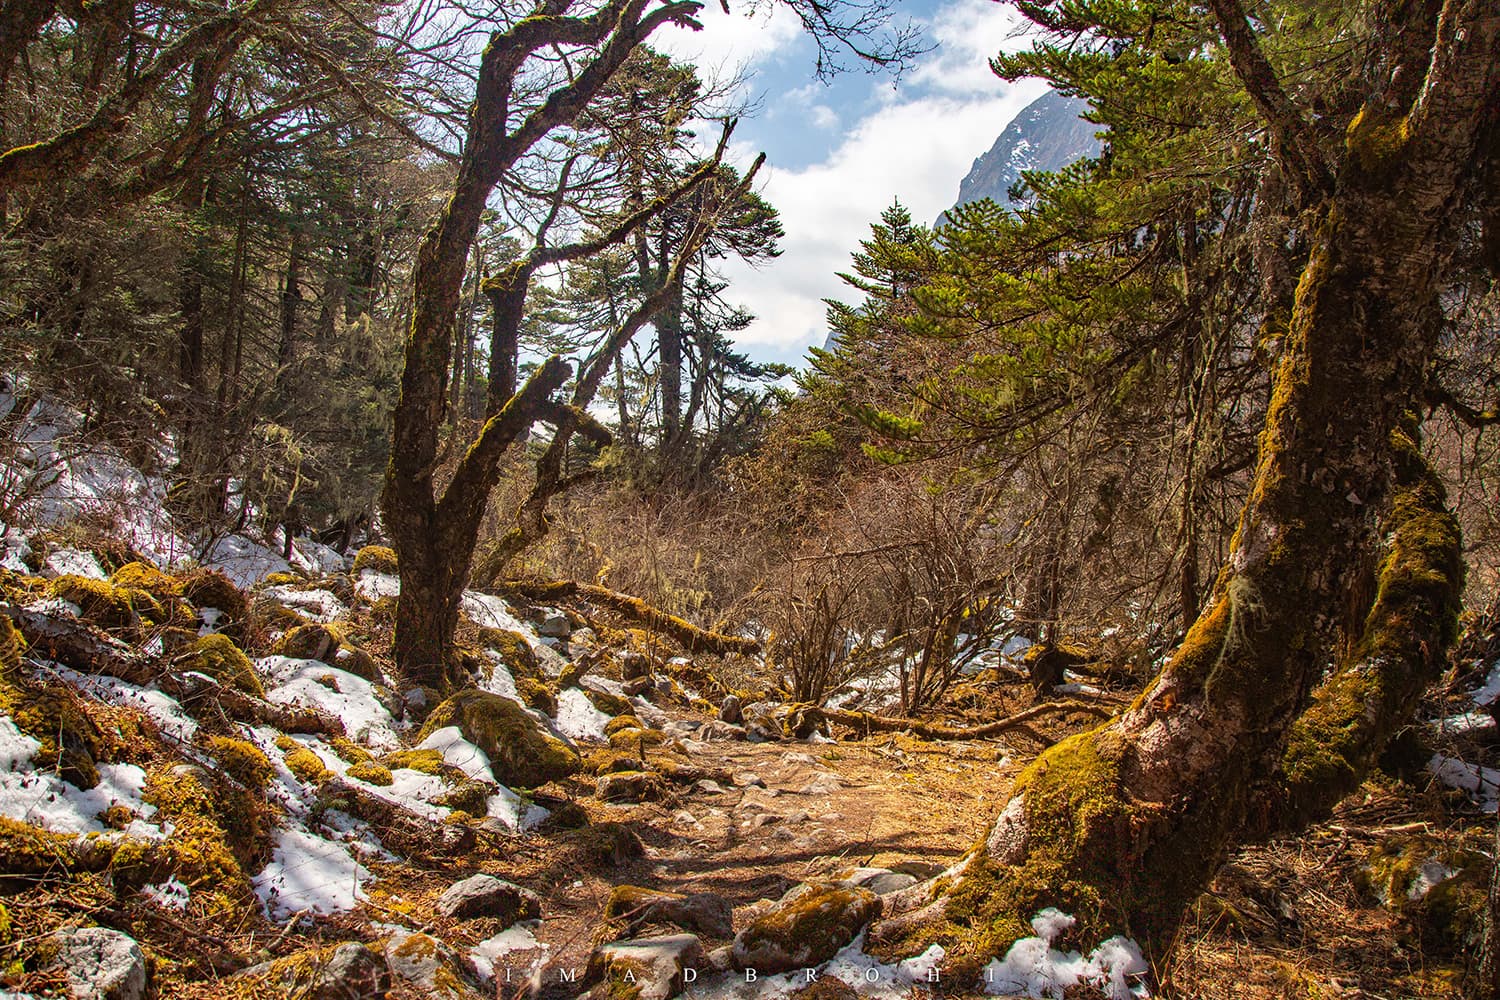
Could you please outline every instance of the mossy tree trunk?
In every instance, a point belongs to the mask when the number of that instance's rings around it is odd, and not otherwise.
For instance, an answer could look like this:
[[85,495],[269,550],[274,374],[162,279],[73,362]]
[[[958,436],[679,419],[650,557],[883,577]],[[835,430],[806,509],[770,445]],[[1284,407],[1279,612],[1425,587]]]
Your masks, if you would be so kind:
[[[1025,922],[1044,906],[1056,906],[1076,915],[1096,941],[1113,933],[1129,934],[1162,958],[1188,908],[1247,826],[1257,789],[1278,779],[1291,732],[1320,682],[1352,578],[1379,542],[1384,511],[1395,530],[1353,673],[1374,679],[1381,659],[1396,663],[1385,674],[1418,677],[1444,655],[1461,584],[1456,532],[1410,438],[1393,450],[1390,438],[1417,399],[1440,330],[1439,281],[1454,243],[1444,229],[1473,168],[1484,119],[1500,102],[1500,12],[1492,2],[1447,2],[1435,18],[1419,4],[1392,10],[1435,45],[1411,45],[1422,61],[1379,76],[1387,81],[1350,125],[1344,150],[1324,161],[1267,65],[1236,2],[1214,0],[1232,63],[1272,128],[1283,170],[1294,175],[1316,224],[1276,369],[1253,482],[1226,565],[1185,640],[1144,694],[1116,720],[1053,746],[1022,774],[987,840],[931,892],[871,932],[879,951],[911,955],[936,939],[948,946],[948,964],[959,982],[1030,931]],[[1331,700],[1330,719],[1356,706],[1381,718],[1368,735],[1327,749],[1348,758],[1332,769],[1358,775],[1410,698],[1405,689],[1390,697],[1364,692]]]
[[[451,197],[419,247],[413,280],[413,305],[382,505],[398,560],[402,591],[397,606],[393,653],[408,683],[444,688],[454,630],[486,503],[497,481],[503,452],[539,419],[570,371],[558,357],[546,362],[517,393],[508,393],[505,378],[492,383],[483,425],[441,492],[435,479],[439,460],[439,436],[446,417],[456,315],[468,260],[487,201],[504,174],[555,129],[576,120],[629,56],[657,27],[669,22],[695,26],[696,2],[671,2],[648,8],[648,0],[612,0],[589,16],[567,17],[568,0],[542,0],[531,15],[506,30],[493,32],[479,62],[477,87]],[[528,110],[511,105],[533,55],[558,47],[585,49],[570,80]],[[590,243],[563,248],[539,248],[506,286],[507,303],[520,318],[531,273],[539,265],[596,252],[609,244]]]

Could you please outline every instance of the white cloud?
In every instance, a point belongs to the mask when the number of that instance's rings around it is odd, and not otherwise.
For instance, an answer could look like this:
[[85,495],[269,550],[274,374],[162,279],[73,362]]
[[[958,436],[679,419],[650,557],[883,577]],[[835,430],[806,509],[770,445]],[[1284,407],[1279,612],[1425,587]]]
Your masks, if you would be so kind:
[[813,125],[817,128],[827,130],[835,128],[840,122],[840,117],[832,108],[826,105],[818,104],[809,108],[808,113]]
[[658,31],[652,38],[652,46],[680,60],[693,62],[707,79],[723,79],[731,77],[739,70],[752,69],[795,41],[802,31],[799,20],[786,4],[776,3],[744,13],[734,9],[726,14],[717,2],[705,3],[699,17],[704,29],[697,31],[669,26]]
[[927,36],[937,47],[912,72],[908,83],[946,93],[968,95],[991,93],[1002,83],[989,68],[989,59],[1002,51],[1016,51],[1029,46],[1029,39],[1020,33],[1020,27],[1028,22],[1012,8],[998,6],[990,0],[956,0],[937,14],[927,26]]
[[756,270],[740,264],[727,268],[733,300],[745,303],[758,319],[736,338],[741,344],[780,348],[821,344],[825,333],[823,297],[847,298],[848,290],[835,274],[850,269],[850,257],[881,213],[896,197],[910,210],[915,221],[928,225],[955,200],[959,182],[975,158],[989,148],[1011,118],[1042,91],[1044,85],[1031,81],[1009,86],[997,80],[991,96],[971,100],[942,95],[911,98],[884,106],[856,124],[824,161],[799,170],[781,170],[768,163],[762,193],[780,212],[787,233],[781,257]]

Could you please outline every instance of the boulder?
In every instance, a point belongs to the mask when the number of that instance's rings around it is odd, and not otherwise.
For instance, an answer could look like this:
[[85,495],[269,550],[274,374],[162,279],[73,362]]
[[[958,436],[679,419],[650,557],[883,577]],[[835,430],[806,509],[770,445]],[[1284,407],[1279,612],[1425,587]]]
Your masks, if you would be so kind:
[[621,884],[613,889],[604,911],[605,919],[625,921],[629,933],[634,934],[643,926],[650,924],[669,924],[712,938],[730,938],[733,934],[733,910],[727,899],[714,893],[681,894]]
[[62,971],[76,1000],[142,1000],[147,995],[148,971],[144,954],[135,940],[125,933],[109,928],[94,926],[58,931],[53,938],[57,950],[49,966]]
[[479,975],[468,961],[442,942],[426,934],[397,930],[387,941],[384,952],[386,966],[397,987],[408,985],[416,988],[423,997],[444,1000],[480,1000]]
[[596,794],[598,798],[607,802],[622,803],[638,803],[650,801],[659,801],[669,796],[670,792],[666,782],[657,774],[636,770],[610,773],[600,776],[596,786]]
[[359,942],[347,942],[337,946],[325,964],[319,967],[311,983],[303,993],[297,994],[312,1000],[371,1000],[384,996],[391,986],[389,973],[383,958]]
[[741,700],[737,695],[729,694],[723,700],[718,716],[720,721],[731,724],[738,724],[742,722],[743,718],[742,704]]
[[733,946],[733,963],[738,970],[753,968],[762,974],[774,974],[818,965],[831,958],[880,913],[880,898],[869,890],[826,884],[815,884],[789,894],[781,903],[755,919],[736,936]]
[[565,615],[559,614],[550,614],[543,619],[538,627],[537,632],[541,637],[567,640],[571,636],[572,632],[571,624]]
[[545,731],[527,711],[509,698],[475,689],[465,689],[442,702],[429,715],[418,737],[418,743],[439,729],[455,725],[467,740],[482,749],[490,758],[492,775],[497,782],[510,787],[533,788],[577,773],[582,765],[578,755],[563,742]]
[[907,873],[899,873],[883,868],[858,868],[840,883],[846,887],[867,889],[877,895],[882,896],[903,890],[917,883],[917,878]]
[[436,906],[439,912],[451,919],[462,920],[483,917],[495,918],[507,927],[520,920],[540,918],[541,912],[540,896],[528,889],[491,875],[478,874],[454,883],[439,897]]
[[617,941],[597,948],[590,957],[587,979],[599,987],[591,996],[607,997],[611,1000],[665,1000],[678,994],[695,979],[699,970],[705,967],[706,962],[699,938],[690,934]]

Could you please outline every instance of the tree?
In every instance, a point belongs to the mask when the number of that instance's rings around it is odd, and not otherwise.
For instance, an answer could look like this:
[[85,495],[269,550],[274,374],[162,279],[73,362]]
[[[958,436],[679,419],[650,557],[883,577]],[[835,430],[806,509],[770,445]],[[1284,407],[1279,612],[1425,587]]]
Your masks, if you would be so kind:
[[[1204,609],[1144,696],[1115,720],[1050,748],[1022,774],[990,835],[921,907],[878,925],[871,937],[881,950],[909,954],[935,939],[946,944],[952,969],[970,974],[1026,931],[1024,921],[1043,906],[1057,905],[1080,916],[1096,940],[1114,932],[1135,936],[1160,955],[1232,842],[1270,824],[1295,823],[1326,810],[1354,785],[1440,665],[1453,632],[1463,575],[1458,532],[1419,448],[1413,420],[1442,326],[1441,298],[1473,184],[1486,170],[1500,86],[1500,10],[1485,2],[1370,5],[1357,47],[1344,47],[1349,25],[1310,27],[1357,72],[1326,91],[1316,119],[1271,58],[1291,69],[1307,22],[1283,21],[1274,9],[1251,23],[1236,0],[1212,0],[1219,42],[1199,56],[1162,58],[1163,26],[1191,22],[1185,8],[1156,5],[1025,4],[1025,13],[1061,40],[1108,37],[1106,46],[1045,45],[1032,54],[995,60],[1003,74],[1040,71],[1076,85],[1084,63],[1142,68],[1138,83],[1199,59],[1225,66],[1260,118],[1275,170],[1307,224],[1298,231],[1306,246],[1290,310],[1271,319],[1276,342],[1271,392],[1252,480],[1233,544]],[[1334,641],[1339,622],[1353,620],[1347,642]],[[1123,95],[1089,94],[1106,103]],[[1374,565],[1373,587],[1361,577]]]
[[[553,355],[517,389],[513,365],[531,279],[541,268],[594,255],[629,238],[637,228],[686,197],[712,177],[729,137],[727,128],[712,159],[670,191],[605,229],[569,243],[547,244],[548,232],[568,202],[574,158],[564,156],[552,187],[541,199],[544,210],[530,251],[491,279],[486,291],[495,313],[484,423],[443,488],[436,481],[440,433],[447,405],[455,320],[468,259],[482,215],[497,184],[526,157],[547,152],[549,135],[575,122],[649,35],[664,23],[695,27],[696,2],[651,5],[643,0],[609,0],[589,14],[570,16],[567,0],[549,0],[507,29],[493,31],[478,65],[478,87],[466,126],[452,195],[420,247],[413,279],[413,308],[382,504],[399,562],[401,585],[392,652],[408,682],[444,687],[463,589],[467,583],[484,508],[498,479],[504,450],[540,419],[554,424],[554,444],[595,426],[581,406],[562,404],[551,397],[571,373],[562,358]],[[627,316],[576,378],[574,399],[590,399],[621,348],[661,304],[660,296],[648,296]],[[565,79],[550,88],[530,88],[539,55],[557,47],[569,51]],[[686,242],[675,267],[680,270],[711,229],[708,219]]]

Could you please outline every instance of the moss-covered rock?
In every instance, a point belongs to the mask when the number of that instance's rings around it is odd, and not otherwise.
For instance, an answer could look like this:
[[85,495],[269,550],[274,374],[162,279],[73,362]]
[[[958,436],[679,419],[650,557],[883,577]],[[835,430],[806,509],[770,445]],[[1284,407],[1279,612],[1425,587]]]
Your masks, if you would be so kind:
[[390,769],[409,769],[432,775],[437,775],[443,772],[444,759],[440,751],[433,749],[405,749],[390,753],[381,758],[380,762]]
[[533,717],[509,698],[473,689],[458,692],[436,707],[429,715],[419,736],[422,740],[439,728],[457,726],[465,737],[489,755],[494,780],[506,786],[532,788],[576,774],[582,765],[578,755],[564,743],[543,730]]
[[179,764],[158,766],[149,771],[143,799],[157,808],[160,818],[171,821],[171,834],[161,843],[127,841],[116,851],[114,863],[117,870],[126,873],[132,886],[174,877],[186,884],[195,894],[241,904],[252,897],[245,873],[262,860],[262,841],[269,824],[244,808],[245,797],[231,795],[197,767]]
[[145,562],[135,561],[124,564],[111,575],[109,580],[114,586],[146,591],[159,601],[183,597],[183,587],[181,581],[163,572],[154,566]]
[[661,746],[669,739],[661,730],[650,728],[626,727],[617,730],[608,736],[608,741],[611,748],[628,751]]
[[611,736],[615,733],[625,729],[640,729],[644,728],[638,718],[633,715],[625,714],[613,718],[604,727],[605,736]]
[[710,893],[682,894],[630,885],[619,885],[612,890],[604,908],[604,918],[609,921],[622,921],[631,935],[648,924],[671,924],[683,929],[715,938],[732,937],[732,908],[726,898]]
[[346,772],[348,776],[377,786],[388,786],[392,784],[394,779],[390,769],[372,760],[366,760],[351,765]]
[[263,790],[268,787],[274,775],[274,770],[268,757],[256,745],[244,740],[222,736],[209,736],[204,743],[220,767],[235,780],[250,789]]
[[179,669],[202,673],[258,697],[264,697],[264,688],[252,662],[244,652],[237,647],[227,634],[212,633],[196,639],[176,661]]
[[238,642],[245,643],[251,616],[250,600],[222,571],[199,568],[175,576],[182,595],[198,609],[213,608],[221,613],[215,627]]
[[880,913],[880,898],[867,890],[815,884],[791,896],[779,906],[755,919],[735,937],[731,959],[737,969],[753,968],[764,975],[815,966],[831,958]]
[[644,856],[645,850],[641,840],[630,827],[618,822],[595,823],[567,833],[567,838],[578,862],[591,867],[617,867]]
[[558,710],[557,697],[547,685],[539,681],[525,677],[518,677],[515,681],[518,693],[527,706],[549,716],[555,717]]
[[295,586],[304,582],[304,578],[296,573],[283,571],[269,573],[261,582],[263,586]]
[[525,637],[515,631],[484,627],[479,630],[478,641],[480,646],[498,653],[501,660],[517,679],[525,677],[541,680],[542,672],[537,655]]
[[585,759],[585,770],[596,775],[602,775],[626,771],[639,770],[644,766],[638,755],[614,750],[601,750],[592,751]]
[[115,585],[105,580],[98,580],[72,575],[64,575],[53,580],[49,586],[50,595],[78,606],[82,619],[107,630],[119,630],[144,625],[165,624],[169,616],[158,601],[145,591]]
[[104,746],[103,733],[81,706],[79,696],[63,685],[21,690],[9,687],[4,694],[16,728],[39,741],[41,745],[34,757],[35,766],[41,770],[54,771],[64,780],[83,790],[92,789],[99,781],[97,766]]
[[350,764],[356,764],[374,761],[375,757],[367,748],[346,737],[340,736],[329,740],[329,746],[340,759]]
[[627,698],[607,692],[599,691],[588,688],[582,688],[586,696],[595,708],[607,715],[614,716],[627,715],[633,711],[633,707]]
[[605,802],[620,803],[638,803],[664,800],[671,797],[670,785],[660,776],[654,773],[635,770],[609,772],[600,776],[596,786],[596,796]]
[[496,792],[495,786],[488,782],[465,779],[454,784],[450,789],[434,800],[436,804],[477,817],[486,816],[489,798]]
[[277,740],[277,747],[282,752],[286,765],[299,780],[310,784],[318,784],[330,777],[331,773],[317,754],[305,745],[284,735]]
[[353,573],[357,575],[367,570],[383,574],[394,575],[399,571],[396,554],[392,548],[379,545],[368,545],[358,550],[353,563]]
[[687,981],[684,970],[700,968],[704,963],[704,954],[699,939],[690,933],[663,937],[611,942],[600,946],[591,954],[586,980],[599,984],[607,1000],[666,1000],[681,993]]
[[353,643],[339,626],[327,623],[311,622],[292,626],[272,648],[276,654],[297,659],[314,659],[342,669],[375,683],[383,683],[383,678],[372,657]]

